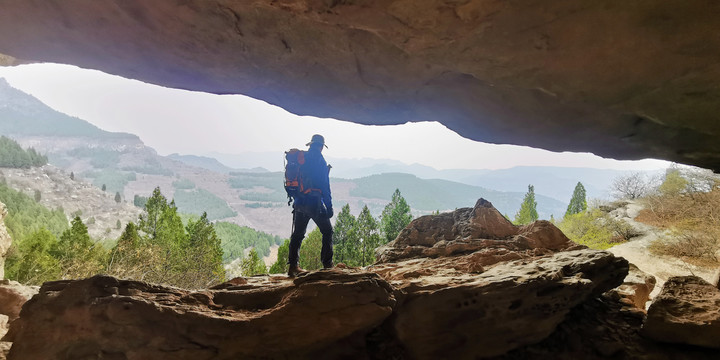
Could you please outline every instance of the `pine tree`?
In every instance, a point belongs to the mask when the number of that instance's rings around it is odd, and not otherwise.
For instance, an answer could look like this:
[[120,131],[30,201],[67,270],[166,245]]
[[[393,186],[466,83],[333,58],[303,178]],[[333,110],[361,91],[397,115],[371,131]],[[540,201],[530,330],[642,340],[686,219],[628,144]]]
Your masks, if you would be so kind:
[[351,257],[352,250],[350,246],[352,245],[350,238],[352,230],[356,225],[356,219],[350,212],[349,204],[345,204],[338,215],[335,223],[333,235],[334,253],[334,261],[338,263],[345,263],[347,266],[347,262]]
[[9,253],[6,265],[6,277],[27,285],[39,285],[45,282],[59,279],[62,271],[60,263],[51,253],[52,249],[57,246],[57,238],[49,231],[43,228],[25,237],[21,242],[14,244]]
[[532,185],[528,185],[528,191],[525,195],[524,199],[519,210],[516,214],[514,223],[517,225],[521,225],[528,224],[538,219],[537,207],[537,203],[535,199],[534,186]]
[[366,204],[357,218],[357,227],[356,225],[357,237],[361,240],[360,259],[360,266],[365,266],[374,263],[375,259],[374,251],[380,244],[380,238],[377,221],[372,216]]
[[70,175],[70,179],[73,180],[75,180],[75,177],[74,172],[71,171]]
[[88,233],[87,228],[79,217],[75,217],[71,222],[71,227],[61,235],[54,252],[55,257],[59,260],[63,271],[63,278],[77,278],[88,277],[96,274],[102,270],[104,261],[105,253],[102,246],[93,242]]
[[159,187],[156,187],[153,191],[153,193],[151,197],[147,199],[144,205],[145,213],[140,216],[139,229],[143,231],[154,238],[156,236],[157,226],[163,210],[167,205],[167,199],[162,194]]
[[398,188],[396,189],[392,196],[391,202],[387,204],[382,213],[381,217],[380,226],[383,236],[383,243],[387,243],[394,240],[400,232],[403,229],[411,222],[413,217],[409,206],[406,201],[402,196]]
[[240,268],[241,266],[241,272],[243,276],[250,276],[263,274],[267,273],[265,265],[254,248],[241,260]]
[[282,274],[287,273],[288,269],[288,264],[287,264],[289,253],[289,239],[286,239],[283,243],[278,249],[277,259],[275,263],[271,266],[268,272],[271,274]]
[[102,184],[101,190],[103,191],[107,191],[105,190],[107,189],[106,184]]
[[586,191],[584,187],[581,182],[578,182],[573,192],[572,197],[565,213],[564,217],[586,211],[587,207],[586,195]]
[[225,273],[223,265],[223,255],[220,240],[217,236],[214,228],[207,218],[207,213],[203,213],[201,217],[196,221],[190,220],[186,228],[188,236],[188,242],[184,257],[189,267],[188,271],[191,276],[186,275],[185,278],[191,286],[203,287],[218,282],[222,282],[225,277]]
[[322,234],[317,226],[313,231],[309,233],[307,237],[303,242],[300,248],[299,266],[306,270],[314,270],[322,268],[321,256],[322,240]]
[[120,203],[122,200],[121,196],[119,192],[116,192],[114,199],[116,203]]

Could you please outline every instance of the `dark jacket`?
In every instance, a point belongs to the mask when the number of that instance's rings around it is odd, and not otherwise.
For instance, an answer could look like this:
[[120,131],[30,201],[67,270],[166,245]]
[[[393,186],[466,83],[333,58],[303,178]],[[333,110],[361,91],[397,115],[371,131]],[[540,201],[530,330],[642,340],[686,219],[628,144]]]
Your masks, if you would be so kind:
[[324,210],[332,207],[332,200],[329,182],[329,168],[322,154],[318,148],[311,146],[305,154],[305,162],[302,166],[302,172],[304,175],[303,181],[306,188],[314,188],[322,190],[320,196],[315,195],[305,196],[299,196],[295,201],[295,208],[303,210],[310,215],[315,215],[326,211]]

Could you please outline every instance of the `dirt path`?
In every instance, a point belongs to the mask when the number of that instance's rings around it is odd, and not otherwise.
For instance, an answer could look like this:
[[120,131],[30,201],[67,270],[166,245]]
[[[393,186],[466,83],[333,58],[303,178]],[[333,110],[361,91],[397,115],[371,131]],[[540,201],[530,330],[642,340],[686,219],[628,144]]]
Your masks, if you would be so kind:
[[662,230],[649,225],[638,222],[634,220],[642,209],[642,206],[634,202],[630,202],[625,206],[612,211],[610,215],[625,221],[644,234],[625,243],[613,247],[608,250],[617,256],[623,257],[643,271],[654,276],[657,281],[657,285],[651,294],[651,298],[658,294],[664,283],[668,278],[673,276],[696,275],[709,282],[713,281],[715,270],[702,268],[686,263],[680,259],[652,254],[649,249],[650,244],[662,236],[667,234]]

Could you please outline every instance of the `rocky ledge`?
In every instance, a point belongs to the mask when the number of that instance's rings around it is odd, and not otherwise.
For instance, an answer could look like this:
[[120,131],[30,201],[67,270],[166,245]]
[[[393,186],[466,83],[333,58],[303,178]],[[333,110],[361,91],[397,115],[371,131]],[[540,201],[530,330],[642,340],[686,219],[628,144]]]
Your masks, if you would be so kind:
[[524,227],[516,227],[503,218],[490,203],[480,199],[474,208],[459,209],[452,213],[417,218],[394,241],[380,251],[378,263],[365,269],[349,269],[341,266],[289,279],[283,276],[263,276],[233,280],[205,291],[192,291],[102,276],[82,280],[49,282],[41,286],[40,293],[25,304],[19,318],[12,323],[6,340],[14,341],[8,359],[198,359],[321,358],[472,359],[503,354],[511,350],[539,342],[551,335],[573,310],[622,283],[628,271],[628,262],[607,252],[588,250],[572,243],[548,221]]

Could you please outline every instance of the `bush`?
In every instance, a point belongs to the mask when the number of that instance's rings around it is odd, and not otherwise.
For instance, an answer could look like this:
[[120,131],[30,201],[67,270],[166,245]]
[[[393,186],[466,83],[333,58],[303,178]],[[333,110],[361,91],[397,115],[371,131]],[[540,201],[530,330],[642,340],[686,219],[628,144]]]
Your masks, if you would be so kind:
[[707,265],[716,266],[719,260],[720,250],[720,235],[717,231],[709,232],[701,232],[676,229],[670,233],[671,235],[660,238],[651,244],[650,248],[651,252],[661,255],[667,255],[688,260],[691,262]]
[[605,213],[596,207],[580,213],[567,216],[556,226],[571,240],[576,243],[587,246],[593,249],[604,250],[613,246],[626,239],[615,231],[621,227],[618,220],[612,219]]
[[652,244],[650,250],[657,254],[675,256],[687,261],[705,265],[712,264],[716,266],[719,261],[720,251],[720,186],[715,185],[711,191],[703,192],[688,192],[686,187],[685,192],[679,194],[673,191],[647,197],[644,201],[647,211],[640,214],[643,221],[658,227],[669,230],[669,234]]

